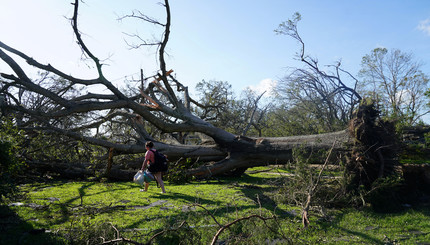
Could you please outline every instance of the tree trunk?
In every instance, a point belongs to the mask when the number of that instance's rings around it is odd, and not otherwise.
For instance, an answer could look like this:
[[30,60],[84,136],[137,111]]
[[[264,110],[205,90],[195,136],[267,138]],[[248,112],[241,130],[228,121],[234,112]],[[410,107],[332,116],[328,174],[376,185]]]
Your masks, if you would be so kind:
[[[317,135],[298,136],[275,138],[259,138],[237,137],[231,144],[231,148],[224,152],[220,150],[216,151],[214,146],[199,147],[197,146],[167,146],[156,142],[156,148],[164,154],[168,155],[170,161],[174,162],[180,158],[187,158],[198,159],[201,161],[212,160],[211,163],[195,168],[187,170],[187,175],[199,178],[204,178],[229,172],[236,170],[239,173],[249,167],[285,164],[293,161],[293,150],[299,148],[305,153],[311,154],[323,150],[330,150],[334,144],[333,155],[342,155],[349,151],[352,140],[347,130],[337,132]],[[83,178],[92,176],[97,172],[105,172],[107,177],[114,180],[131,180],[133,176],[140,167],[143,159],[137,162],[130,163],[121,167],[115,161],[110,154],[107,160],[109,171],[105,169],[91,169],[88,164],[45,163],[29,163],[43,173],[50,172],[55,172],[60,176],[64,178]],[[202,153],[206,153],[206,155],[201,156]],[[109,152],[113,152],[112,147]],[[325,161],[322,157],[321,162]]]
[[227,157],[221,161],[189,170],[187,174],[198,177],[207,177],[213,175],[217,175],[235,169],[269,165],[287,164],[289,162],[293,161],[293,149],[299,148],[308,154],[315,153],[321,150],[328,150],[332,148],[334,152],[339,154],[348,152],[353,141],[347,130],[337,132],[314,135],[299,136],[272,138],[259,138],[237,137],[231,144],[232,146]]
[[[248,167],[286,164],[294,161],[294,149],[300,149],[300,154],[307,158],[311,155],[316,156],[313,163],[324,163],[325,158],[317,154],[332,149],[331,160],[334,161],[343,158],[347,164],[347,173],[352,176],[351,181],[353,188],[362,185],[369,187],[377,179],[391,174],[397,171],[399,165],[397,159],[398,150],[395,134],[391,123],[376,120],[377,112],[374,108],[374,104],[360,106],[356,116],[351,122],[349,129],[336,132],[314,135],[269,138],[254,138],[239,136],[222,142],[223,148],[218,145],[207,146],[185,145],[166,145],[155,141],[155,148],[167,156],[172,163],[181,158],[187,158],[203,160],[213,160],[209,163],[186,171],[186,175],[201,178],[205,178],[234,171],[241,173]],[[82,177],[94,174],[101,170],[88,170],[88,165],[61,165],[57,164],[38,164],[45,171],[56,171],[63,177]],[[121,169],[120,164],[115,164],[111,155],[108,160],[112,169],[107,176],[112,179],[119,180],[130,180],[135,173],[141,167],[141,162],[134,163],[125,168]],[[111,148],[110,153],[117,153],[122,151]]]

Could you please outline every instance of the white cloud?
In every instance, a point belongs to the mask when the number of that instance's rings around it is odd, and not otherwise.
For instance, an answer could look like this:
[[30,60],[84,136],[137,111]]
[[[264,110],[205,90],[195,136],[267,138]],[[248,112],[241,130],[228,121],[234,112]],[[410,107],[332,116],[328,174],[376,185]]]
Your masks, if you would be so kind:
[[420,21],[420,22],[418,26],[417,25],[417,29],[425,33],[430,36],[430,18],[422,21]]
[[412,92],[411,91],[407,89],[403,89],[403,90],[398,91],[396,95],[396,99],[400,104],[407,105],[411,103],[412,96]]
[[273,91],[277,84],[277,81],[270,78],[267,78],[262,80],[256,85],[251,85],[246,88],[248,88],[253,91],[254,91],[259,95],[265,92],[264,97],[268,97],[273,95]]

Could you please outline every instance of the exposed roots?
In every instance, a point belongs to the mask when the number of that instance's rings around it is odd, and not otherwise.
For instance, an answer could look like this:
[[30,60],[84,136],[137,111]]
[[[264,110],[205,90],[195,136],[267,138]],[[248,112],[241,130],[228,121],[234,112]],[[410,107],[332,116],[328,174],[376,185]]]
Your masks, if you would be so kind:
[[349,130],[355,140],[351,154],[347,162],[347,174],[351,176],[350,183],[350,188],[356,188],[363,185],[366,188],[370,188],[373,182],[380,178],[392,175],[399,170],[398,153],[399,146],[395,131],[394,124],[390,122],[379,119],[379,111],[375,108],[375,104],[370,101],[364,101],[356,112],[354,119],[350,121]]

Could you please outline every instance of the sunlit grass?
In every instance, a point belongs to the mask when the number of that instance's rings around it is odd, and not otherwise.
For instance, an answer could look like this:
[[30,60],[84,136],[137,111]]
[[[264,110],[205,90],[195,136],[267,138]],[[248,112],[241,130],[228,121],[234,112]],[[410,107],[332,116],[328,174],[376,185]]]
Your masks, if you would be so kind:
[[[28,230],[43,228],[54,234],[58,231],[71,231],[101,224],[110,223],[120,230],[124,236],[140,238],[145,234],[149,235],[165,227],[166,223],[173,226],[184,220],[199,233],[204,234],[200,238],[206,241],[216,233],[217,226],[209,213],[221,224],[226,224],[238,218],[253,214],[259,214],[269,218],[276,213],[279,224],[277,231],[302,243],[359,244],[387,244],[391,243],[410,244],[422,243],[430,241],[430,211],[426,209],[410,209],[401,213],[389,214],[377,214],[367,208],[360,210],[351,209],[339,210],[327,210],[330,219],[324,218],[316,211],[311,212],[311,226],[302,230],[300,208],[277,202],[274,197],[280,181],[288,181],[288,175],[292,173],[286,168],[275,169],[263,167],[249,169],[242,178],[220,178],[207,181],[196,181],[179,185],[166,182],[167,194],[160,194],[161,190],[152,182],[148,192],[140,192],[141,187],[132,182],[61,182],[28,184],[20,186],[21,192],[26,194],[24,199],[7,201],[8,209],[16,213],[21,221],[20,225],[9,226],[8,234],[20,237]],[[0,234],[0,240],[15,241]],[[44,243],[42,238],[40,243],[32,243],[32,245]],[[257,234],[254,239],[265,234]],[[139,235],[134,231],[140,231]]]

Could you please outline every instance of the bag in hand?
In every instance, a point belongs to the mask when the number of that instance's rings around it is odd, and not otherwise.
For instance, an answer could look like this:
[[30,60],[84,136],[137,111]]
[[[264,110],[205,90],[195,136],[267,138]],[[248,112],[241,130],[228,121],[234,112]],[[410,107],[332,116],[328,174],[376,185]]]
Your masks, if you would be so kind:
[[143,185],[144,181],[144,172],[141,170],[140,170],[134,175],[133,182],[141,186]]
[[148,171],[147,170],[145,171],[139,170],[135,175],[133,179],[133,182],[141,186],[142,186],[144,182],[150,183],[149,182],[155,179],[153,175]]

